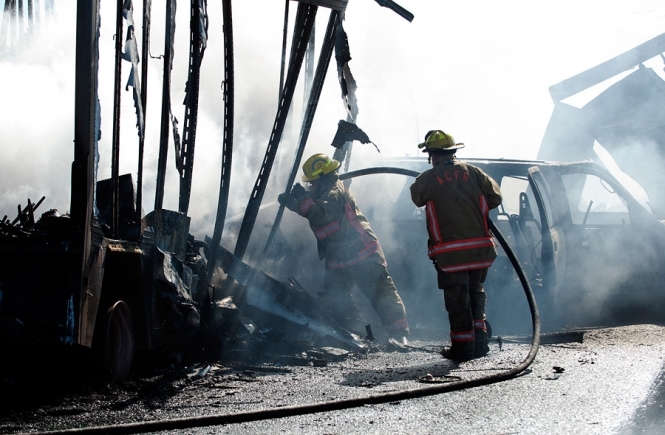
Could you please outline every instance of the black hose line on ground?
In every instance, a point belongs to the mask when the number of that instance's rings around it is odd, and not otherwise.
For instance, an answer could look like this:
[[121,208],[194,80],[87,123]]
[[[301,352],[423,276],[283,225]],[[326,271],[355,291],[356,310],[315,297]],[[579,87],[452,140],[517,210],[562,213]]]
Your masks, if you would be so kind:
[[[532,318],[533,335],[530,349],[525,359],[517,366],[507,371],[480,378],[380,394],[356,398],[325,402],[227,414],[223,414],[131,423],[112,426],[101,426],[58,431],[40,432],[40,434],[130,434],[182,429],[236,423],[241,423],[346,409],[372,404],[379,404],[423,397],[496,383],[515,377],[526,369],[535,359],[540,343],[540,319],[534,294],[523,270],[506,240],[492,221],[488,219],[490,229],[501,245],[515,269],[525,292]],[[416,176],[420,172],[399,168],[371,168],[339,175],[341,180],[367,174],[389,173]]]

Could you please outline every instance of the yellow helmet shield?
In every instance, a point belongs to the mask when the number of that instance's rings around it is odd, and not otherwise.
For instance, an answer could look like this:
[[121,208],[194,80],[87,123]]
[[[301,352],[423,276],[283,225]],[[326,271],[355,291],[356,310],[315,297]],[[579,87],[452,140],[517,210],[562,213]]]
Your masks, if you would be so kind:
[[302,182],[310,182],[319,178],[323,175],[329,174],[339,168],[340,162],[329,157],[322,153],[317,153],[306,160],[302,168],[304,173],[302,177]]

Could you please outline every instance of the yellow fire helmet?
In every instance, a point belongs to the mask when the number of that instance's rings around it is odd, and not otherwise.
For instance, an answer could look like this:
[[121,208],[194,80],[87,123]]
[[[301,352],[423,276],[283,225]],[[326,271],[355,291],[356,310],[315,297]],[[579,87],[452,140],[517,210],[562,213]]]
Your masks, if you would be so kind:
[[303,182],[310,182],[334,171],[340,166],[340,162],[329,157],[322,153],[317,153],[306,160],[302,168],[304,172],[302,179]]
[[446,151],[450,151],[462,148],[466,146],[462,143],[456,143],[452,135],[446,133],[441,130],[434,130],[428,132],[425,137],[425,142],[418,144],[418,148],[424,148],[422,152],[427,152],[437,150]]

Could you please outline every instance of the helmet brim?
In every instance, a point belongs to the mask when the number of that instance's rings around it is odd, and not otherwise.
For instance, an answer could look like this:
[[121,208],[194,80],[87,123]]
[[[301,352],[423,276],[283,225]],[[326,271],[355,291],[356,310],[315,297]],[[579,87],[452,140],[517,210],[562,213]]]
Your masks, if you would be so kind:
[[[436,148],[430,149],[428,150],[424,143],[419,145],[420,148],[425,148],[421,151],[424,153],[430,152],[431,151],[435,152],[439,151],[443,152],[457,150],[465,147],[465,143],[458,143],[453,146],[446,148]],[[423,147],[420,146],[423,145]]]

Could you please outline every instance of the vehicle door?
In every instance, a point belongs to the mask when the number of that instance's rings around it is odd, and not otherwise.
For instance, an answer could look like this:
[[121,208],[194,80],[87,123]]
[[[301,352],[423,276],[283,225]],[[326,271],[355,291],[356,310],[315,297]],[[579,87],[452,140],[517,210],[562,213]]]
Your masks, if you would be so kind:
[[610,299],[622,294],[634,295],[656,281],[662,265],[663,226],[642,206],[629,193],[612,175],[598,165],[586,164],[552,165],[531,168],[529,177],[539,202],[539,208],[544,208],[547,225],[543,224],[543,258],[551,258],[551,268],[546,276],[551,282],[556,299],[567,306],[576,306],[584,316],[591,316],[590,308],[597,310]]
[[535,203],[540,222],[540,262],[542,285],[543,290],[541,294],[536,296],[540,307],[544,308],[546,312],[542,315],[547,316],[548,312],[553,313],[557,305],[557,300],[563,286],[566,267],[566,258],[562,254],[566,249],[566,240],[562,236],[562,225],[559,212],[562,206],[560,195],[554,195],[551,187],[539,166],[529,168],[528,180]]

